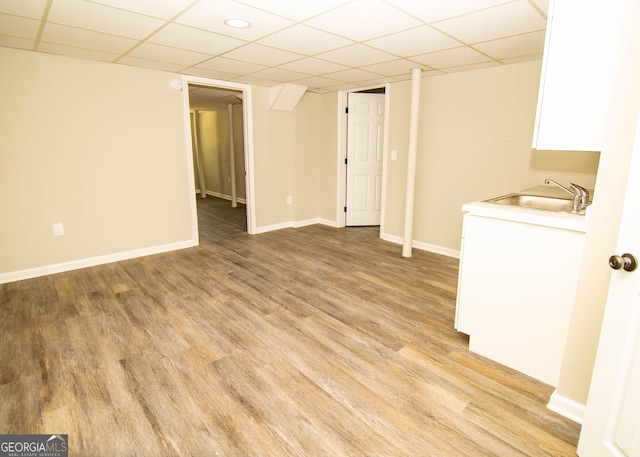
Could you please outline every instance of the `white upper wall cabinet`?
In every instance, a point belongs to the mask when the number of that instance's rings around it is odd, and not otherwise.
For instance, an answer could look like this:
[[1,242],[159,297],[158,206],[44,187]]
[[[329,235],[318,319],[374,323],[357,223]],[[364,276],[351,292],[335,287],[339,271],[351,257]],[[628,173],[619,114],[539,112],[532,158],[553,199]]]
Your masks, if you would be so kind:
[[594,0],[551,0],[550,4],[533,142],[533,148],[544,150],[567,150],[600,151],[609,99],[614,64],[618,45],[622,6],[623,0],[612,0],[605,2]]

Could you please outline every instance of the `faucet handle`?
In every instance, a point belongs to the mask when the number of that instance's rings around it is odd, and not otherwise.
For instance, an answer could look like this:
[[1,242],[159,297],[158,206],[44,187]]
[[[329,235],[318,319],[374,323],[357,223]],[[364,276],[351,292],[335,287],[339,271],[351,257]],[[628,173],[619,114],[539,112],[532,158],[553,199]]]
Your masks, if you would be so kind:
[[574,183],[570,183],[571,188],[578,192],[579,194],[584,195],[588,195],[589,193],[585,188],[579,185]]
[[576,192],[576,196],[579,197],[579,210],[584,210],[589,204],[589,191],[583,187],[574,183],[570,183],[571,188]]

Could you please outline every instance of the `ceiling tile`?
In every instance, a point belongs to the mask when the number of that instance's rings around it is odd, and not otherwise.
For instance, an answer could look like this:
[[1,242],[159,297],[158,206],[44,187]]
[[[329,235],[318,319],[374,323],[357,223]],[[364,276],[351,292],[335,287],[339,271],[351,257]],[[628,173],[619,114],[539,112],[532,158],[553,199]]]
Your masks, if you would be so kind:
[[448,73],[452,73],[461,72],[480,69],[497,66],[501,64],[495,61],[486,61],[488,62],[483,62],[475,64],[454,66],[455,67],[449,67],[442,70],[443,72]]
[[52,22],[122,36],[141,39],[147,36],[163,24],[161,20],[142,15],[121,10],[81,0],[54,0],[47,19]]
[[525,0],[514,2],[436,23],[435,27],[459,39],[467,44],[476,43],[539,30],[546,29],[546,20]]
[[511,58],[507,58],[501,59],[502,63],[505,64],[510,64],[530,61],[537,60],[542,60],[543,56],[543,53],[537,53],[539,54],[534,54],[516,57]]
[[27,1],[23,0],[2,0],[0,3],[0,12],[31,18],[35,18],[40,19],[44,12],[46,4],[46,0],[31,0]]
[[61,44],[44,42],[39,42],[38,51],[83,59],[87,59],[108,62],[114,62],[120,56],[119,54],[100,51],[73,46],[69,46]]
[[195,52],[166,46],[153,43],[143,43],[131,51],[129,56],[152,60],[161,62],[170,63],[184,67],[193,66],[212,57],[209,55]]
[[331,92],[350,90],[357,90],[366,87],[362,84],[354,83],[343,83],[338,85],[332,86],[328,86],[327,88]]
[[387,76],[394,76],[410,74],[412,69],[417,68],[423,68],[423,66],[414,62],[404,59],[398,59],[368,66],[360,67],[363,70]]
[[224,71],[237,74],[238,75],[249,74],[266,68],[266,66],[244,61],[222,57],[214,57],[197,65],[196,67],[216,71]]
[[0,46],[10,48],[22,49],[29,50],[33,50],[35,43],[34,39],[21,38],[13,36],[1,35],[0,33]]
[[186,69],[183,72],[189,75],[229,81],[241,75],[237,74],[207,69],[199,67],[190,67]]
[[385,77],[380,77],[370,80],[358,81],[358,84],[362,87],[367,87],[382,86],[388,82],[389,82],[389,78]]
[[525,55],[539,54],[543,52],[545,37],[545,30],[501,39],[475,44],[474,48],[499,60],[507,59]]
[[228,52],[223,57],[246,61],[268,66],[277,66],[281,64],[302,58],[302,55],[257,44],[250,44]]
[[407,12],[429,23],[466,14],[483,9],[501,4],[507,3],[514,0],[430,0],[426,1],[406,0],[390,0],[390,3]]
[[282,0],[239,0],[241,2],[263,10],[268,11],[286,18],[296,21],[300,21],[322,13],[347,2],[348,0],[306,0],[302,1]]
[[303,73],[295,72],[279,68],[269,68],[254,73],[248,76],[266,79],[278,82],[288,82],[299,79],[304,78],[310,76]]
[[123,54],[137,44],[137,40],[102,33],[58,24],[48,23],[44,29],[41,38],[41,42],[45,42],[88,49],[86,50],[96,50],[116,54]]
[[262,86],[267,87],[271,87],[280,83],[273,81],[245,75],[234,79],[234,81],[240,82],[246,84]]
[[358,69],[350,69],[325,75],[327,78],[341,80],[339,81],[353,82],[366,81],[378,78],[380,78],[381,75],[366,71]]
[[376,48],[401,57],[407,57],[443,49],[456,47],[462,45],[458,41],[436,30],[429,26],[424,26],[415,28],[367,41],[366,44]]
[[[229,0],[200,0],[202,1],[177,18],[176,22],[248,41],[256,40],[293,24],[293,22],[254,8]],[[225,19],[238,18],[243,19],[251,23],[251,27],[240,29],[230,27],[224,24]]]
[[342,71],[348,69],[347,66],[312,57],[305,58],[280,65],[281,68],[304,73],[320,75],[332,72]]
[[[426,68],[422,68],[421,78],[440,75],[445,74],[445,72],[440,70]],[[412,74],[410,73],[406,73],[408,74],[402,74],[396,75],[393,77],[397,80],[399,80],[404,81],[412,79]]]
[[482,62],[489,61],[490,59],[482,54],[474,50],[467,47],[460,47],[436,52],[414,57],[410,59],[436,69],[453,67],[468,64],[474,64]]
[[[318,94],[337,89],[361,88],[373,81],[395,81],[409,79],[412,67],[423,67],[425,76],[536,59],[540,59],[549,0],[154,0],[0,0],[0,46],[28,49],[88,59],[107,61],[173,72],[267,86],[287,81],[308,81]],[[249,29],[232,29],[222,23],[229,17],[241,17],[252,23]]]
[[257,41],[257,43],[288,50],[309,56],[353,44],[353,41],[314,28],[299,24],[289,28],[282,30]]
[[422,25],[420,21],[378,0],[355,0],[347,4],[308,20],[307,24],[356,41],[362,41],[397,32],[407,28]]
[[14,36],[20,38],[36,38],[39,29],[40,21],[6,14],[0,14],[0,34],[8,36]]
[[178,24],[169,24],[160,30],[149,38],[148,41],[169,46],[182,48],[211,55],[218,55],[243,45],[247,42],[238,39]]
[[320,76],[314,76],[316,77],[311,77],[293,81],[296,84],[307,86],[310,90],[314,90],[316,88],[329,86],[333,86],[344,83],[338,80]]
[[378,63],[395,59],[396,56],[381,51],[362,44],[356,44],[348,47],[338,49],[317,55],[316,57],[348,66],[356,67]]
[[88,0],[92,2],[146,15],[167,20],[172,18],[183,10],[193,2],[193,0],[180,0],[160,1],[138,0]]
[[237,75],[244,75],[257,72],[256,71],[264,70],[267,67],[263,65],[258,65],[254,63],[241,61],[242,60],[228,59],[225,57],[215,57],[212,59],[207,60],[196,65],[196,68],[200,68],[220,72],[226,72],[233,73]]
[[153,69],[158,70],[172,72],[178,72],[182,70],[186,65],[183,65],[160,61],[142,58],[131,56],[125,56],[119,59],[118,58],[118,63],[134,66]]

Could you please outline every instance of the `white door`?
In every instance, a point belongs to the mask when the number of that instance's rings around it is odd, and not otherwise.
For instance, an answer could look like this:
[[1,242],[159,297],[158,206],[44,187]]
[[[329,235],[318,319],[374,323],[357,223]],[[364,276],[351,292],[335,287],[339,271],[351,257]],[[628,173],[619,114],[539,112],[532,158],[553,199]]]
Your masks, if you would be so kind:
[[[612,273],[602,330],[578,450],[580,457],[630,456],[640,457],[640,269],[636,268],[634,272],[621,269]],[[640,193],[640,117],[636,129],[635,142],[617,248],[617,254],[632,253],[638,258],[640,254],[640,208],[637,198]]]
[[346,173],[346,210],[345,225],[350,226],[380,225],[381,209],[382,174],[385,94],[353,93],[348,93],[348,101],[347,148]]
[[[598,348],[578,449],[580,457],[640,457],[640,268],[632,271],[621,269],[612,272]],[[626,252],[640,257],[640,207],[638,199],[640,195],[640,86],[636,83],[640,77],[640,62],[637,58],[640,48],[640,31],[637,26],[640,16],[640,6],[636,0],[627,0],[621,30],[625,38],[619,48],[613,90],[613,102],[609,111],[610,122],[605,134],[605,141],[618,146],[602,152],[611,156],[626,144],[631,144],[631,160],[628,177],[620,176],[626,180],[625,198],[616,251],[611,253],[621,256]]]

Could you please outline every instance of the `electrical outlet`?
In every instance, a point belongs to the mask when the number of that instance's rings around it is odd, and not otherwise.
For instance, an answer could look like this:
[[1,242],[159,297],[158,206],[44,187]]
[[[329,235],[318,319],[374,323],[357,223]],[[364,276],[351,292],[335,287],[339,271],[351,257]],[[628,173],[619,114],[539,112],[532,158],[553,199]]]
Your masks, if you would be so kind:
[[397,150],[393,149],[395,150],[391,150],[391,160],[397,160]]
[[287,196],[287,204],[290,205],[292,204],[292,196]]
[[60,236],[64,235],[64,228],[63,223],[54,223],[53,226],[53,235],[56,236]]

